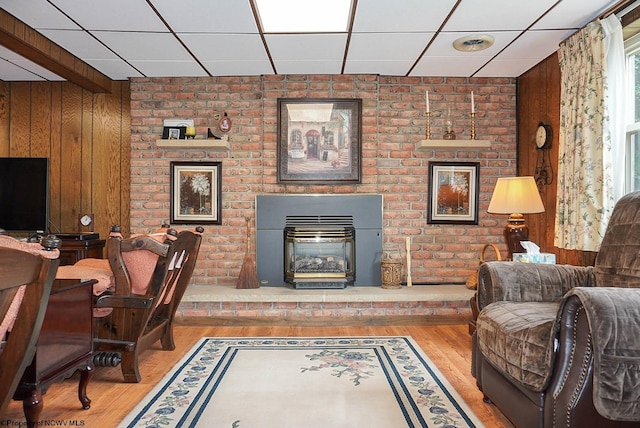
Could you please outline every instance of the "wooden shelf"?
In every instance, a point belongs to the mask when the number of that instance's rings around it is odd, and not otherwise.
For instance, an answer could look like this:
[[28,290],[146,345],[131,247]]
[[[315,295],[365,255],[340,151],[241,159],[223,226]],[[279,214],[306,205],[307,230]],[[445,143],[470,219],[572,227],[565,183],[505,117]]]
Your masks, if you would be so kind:
[[156,140],[156,145],[161,148],[191,149],[200,148],[198,149],[221,150],[230,150],[230,145],[228,137],[225,135],[221,140],[213,139],[198,139],[176,140],[162,139]]
[[438,148],[456,149],[459,148],[484,148],[491,147],[491,142],[488,140],[431,140],[422,139],[424,140],[419,141],[417,145],[417,150],[422,150]]

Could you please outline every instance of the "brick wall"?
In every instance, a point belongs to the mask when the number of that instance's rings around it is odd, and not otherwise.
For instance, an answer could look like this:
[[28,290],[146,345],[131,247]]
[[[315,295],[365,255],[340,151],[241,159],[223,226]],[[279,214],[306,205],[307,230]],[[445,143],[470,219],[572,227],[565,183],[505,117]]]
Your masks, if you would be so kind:
[[[199,261],[192,282],[197,285],[235,284],[245,251],[245,216],[254,217],[255,194],[322,194],[379,193],[384,195],[384,242],[393,246],[403,245],[406,235],[412,239],[412,278],[415,283],[462,283],[478,267],[479,253],[485,243],[496,243],[506,253],[501,234],[507,217],[487,214],[486,211],[497,176],[516,175],[516,79],[501,78],[399,77],[370,75],[278,75],[195,78],[133,78],[131,82],[132,149],[131,170],[131,233],[147,233],[169,219],[169,162],[176,160],[222,160],[222,224],[206,227]],[[363,99],[362,185],[281,185],[276,180],[276,149],[277,139],[276,110],[278,97],[299,98],[359,98]],[[427,225],[429,161],[476,161],[480,163],[479,225]],[[169,118],[194,119],[199,138],[206,137],[207,127],[217,127],[214,115],[226,113],[234,121],[230,135],[231,151],[159,149],[154,142],[162,136],[163,120]],[[451,149],[416,151],[416,145],[425,135],[425,93],[428,89],[433,118],[432,139],[442,136],[442,112],[446,103],[451,106],[455,120],[454,128],[458,139],[469,139],[470,91],[475,94],[477,138],[491,140],[491,149],[457,149],[454,141]]]

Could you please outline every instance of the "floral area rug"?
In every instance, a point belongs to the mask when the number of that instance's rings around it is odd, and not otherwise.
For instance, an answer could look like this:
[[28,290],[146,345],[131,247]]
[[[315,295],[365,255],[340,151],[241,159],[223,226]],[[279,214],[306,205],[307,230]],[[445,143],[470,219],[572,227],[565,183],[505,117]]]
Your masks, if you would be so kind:
[[185,356],[126,418],[119,427],[294,428],[368,427],[373,428],[434,427],[483,427],[481,423],[411,337],[337,337],[291,338],[264,337],[260,338],[204,338]]

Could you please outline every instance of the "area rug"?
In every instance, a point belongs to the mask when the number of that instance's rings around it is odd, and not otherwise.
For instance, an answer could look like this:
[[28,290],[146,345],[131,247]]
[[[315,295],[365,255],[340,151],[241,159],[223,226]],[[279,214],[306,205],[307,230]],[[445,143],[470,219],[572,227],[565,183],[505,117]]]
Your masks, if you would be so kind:
[[271,337],[253,338],[203,338],[187,354],[125,419],[119,427],[294,428],[366,427],[371,428],[435,427],[483,427],[481,423],[411,337],[326,337],[304,338]]

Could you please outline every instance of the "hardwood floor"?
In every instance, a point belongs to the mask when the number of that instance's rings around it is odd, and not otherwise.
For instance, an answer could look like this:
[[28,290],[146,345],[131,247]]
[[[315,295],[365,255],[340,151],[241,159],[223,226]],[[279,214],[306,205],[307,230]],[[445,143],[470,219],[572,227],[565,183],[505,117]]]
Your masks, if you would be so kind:
[[[151,349],[140,355],[141,382],[137,384],[123,383],[120,368],[97,367],[88,388],[88,394],[92,401],[90,410],[83,411],[77,397],[78,374],[62,382],[54,383],[44,395],[44,409],[41,415],[41,421],[52,421],[58,425],[94,427],[115,427],[145,395],[201,337],[213,336],[224,337],[295,336],[412,336],[467,403],[487,427],[508,428],[513,426],[491,405],[484,403],[470,372],[471,350],[471,341],[466,325],[384,326],[328,326],[324,327],[308,326],[197,326],[179,325],[175,327],[176,350],[172,352]],[[8,426],[17,426],[24,421],[21,403],[13,401],[10,406],[7,414],[1,417],[3,423],[8,420]]]

